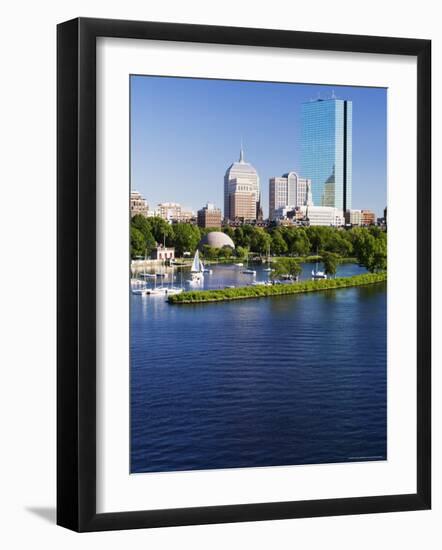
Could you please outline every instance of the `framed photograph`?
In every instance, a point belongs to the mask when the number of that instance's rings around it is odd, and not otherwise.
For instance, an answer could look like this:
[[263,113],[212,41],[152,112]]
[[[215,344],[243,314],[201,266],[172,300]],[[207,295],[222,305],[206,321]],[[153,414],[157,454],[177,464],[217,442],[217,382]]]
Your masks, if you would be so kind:
[[58,25],[58,523],[77,532],[430,509],[431,504],[430,229],[431,146],[430,40],[80,18]]

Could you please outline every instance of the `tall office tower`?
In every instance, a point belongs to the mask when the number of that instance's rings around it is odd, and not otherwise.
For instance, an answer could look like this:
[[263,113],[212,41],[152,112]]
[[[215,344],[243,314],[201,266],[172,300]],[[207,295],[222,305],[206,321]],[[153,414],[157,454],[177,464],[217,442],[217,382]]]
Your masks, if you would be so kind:
[[294,208],[312,203],[312,199],[310,190],[311,184],[310,180],[301,177],[295,172],[290,172],[280,177],[272,177],[269,181],[269,219],[274,220],[278,218],[278,210],[289,207]]
[[[236,215],[241,212],[246,214],[249,221],[256,220],[259,211],[260,195],[259,177],[255,168],[249,163],[244,160],[244,154],[243,149],[241,146],[239,161],[234,163],[227,169],[224,179],[224,218],[227,220],[233,220],[237,217],[245,217]],[[254,212],[252,215],[251,202],[254,204]],[[236,198],[230,196],[236,193],[240,195]],[[234,204],[236,208],[235,213],[231,209]]]
[[302,104],[301,125],[301,173],[312,181],[312,190],[314,205],[335,207],[344,212],[351,209],[352,199],[352,101],[339,99],[334,97],[327,99],[320,99]]
[[229,193],[229,220],[240,220],[244,222],[251,222],[257,220],[257,205],[255,192],[252,190],[250,185],[247,185],[236,179],[231,181],[229,185],[233,185],[233,187]]

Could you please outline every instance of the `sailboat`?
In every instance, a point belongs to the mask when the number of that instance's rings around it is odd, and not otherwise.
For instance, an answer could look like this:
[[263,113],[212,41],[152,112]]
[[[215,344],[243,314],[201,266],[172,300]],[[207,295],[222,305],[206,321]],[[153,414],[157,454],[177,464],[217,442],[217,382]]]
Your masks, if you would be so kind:
[[[145,295],[148,289],[147,285],[145,280],[141,280],[137,278],[132,278],[131,281],[131,290],[132,294],[139,295]],[[146,250],[144,261],[143,268],[143,272],[139,275],[144,278],[149,274],[146,274],[146,267],[147,251]]]
[[270,247],[268,247],[267,255],[267,259],[266,261],[267,267],[262,271],[269,273],[273,270],[272,269],[270,266]]
[[146,292],[147,287],[145,282],[139,279],[131,279],[131,290],[132,294],[139,295],[144,295]]
[[163,286],[157,286],[157,280],[158,274],[155,274],[153,279],[154,283],[154,288],[150,287],[146,289],[145,294],[151,296],[156,296],[163,295],[167,294],[167,287]]
[[174,268],[172,264],[172,282],[170,287],[169,288],[168,286],[166,291],[168,295],[172,295],[181,293],[183,292],[183,288],[181,287],[175,287],[174,284]]
[[247,268],[242,271],[243,274],[247,274],[255,276],[256,275],[256,271],[248,267],[248,256],[247,254],[246,267]]
[[[320,271],[318,268],[318,262],[316,258],[315,270],[312,270],[312,279],[327,279],[327,275],[324,271]],[[318,254],[318,250],[316,250],[316,257]]]
[[195,253],[191,269],[191,280],[187,282],[193,286],[199,286],[203,284],[204,280],[204,267],[203,262],[200,260],[198,248]]

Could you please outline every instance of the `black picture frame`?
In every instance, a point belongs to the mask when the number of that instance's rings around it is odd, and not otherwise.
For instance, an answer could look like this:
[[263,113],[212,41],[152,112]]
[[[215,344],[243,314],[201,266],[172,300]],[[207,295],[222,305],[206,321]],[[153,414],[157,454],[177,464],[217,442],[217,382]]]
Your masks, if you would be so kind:
[[[58,335],[57,340],[57,524],[79,532],[201,524],[419,510],[429,509],[431,505],[431,334],[430,326],[431,244],[431,41],[417,39],[345,35],[277,30],[82,18],[58,24],[57,33],[58,58],[57,63],[57,140],[58,219],[57,304]],[[96,37],[108,37],[302,49],[403,55],[417,58],[417,212],[417,451],[417,493],[367,497],[217,506],[108,513],[96,513],[96,250]]]

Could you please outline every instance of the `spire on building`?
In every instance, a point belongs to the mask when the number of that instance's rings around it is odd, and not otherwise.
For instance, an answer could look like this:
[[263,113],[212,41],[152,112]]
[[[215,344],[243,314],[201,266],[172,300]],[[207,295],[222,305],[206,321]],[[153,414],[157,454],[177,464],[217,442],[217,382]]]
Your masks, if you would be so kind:
[[310,180],[307,180],[306,189],[306,195],[304,205],[307,206],[307,214],[308,212],[308,208],[309,206],[313,206],[313,201],[312,197],[311,184]]
[[244,162],[244,158],[243,143],[241,138],[241,140],[240,154],[239,161],[240,163],[244,163],[245,161]]

